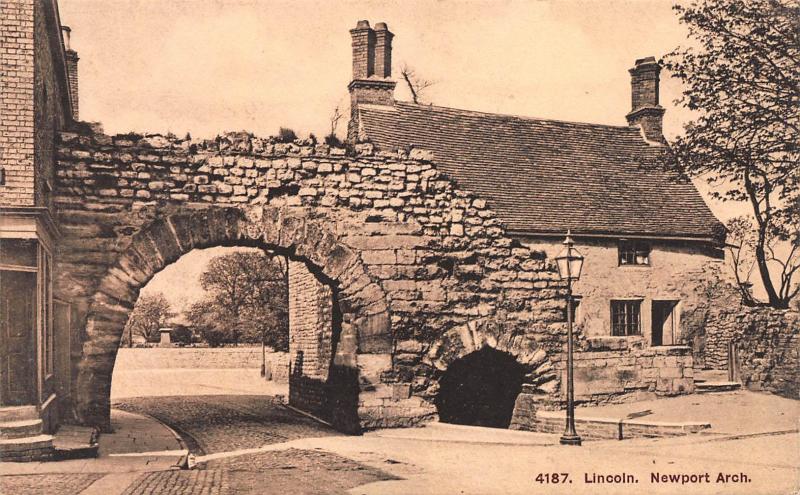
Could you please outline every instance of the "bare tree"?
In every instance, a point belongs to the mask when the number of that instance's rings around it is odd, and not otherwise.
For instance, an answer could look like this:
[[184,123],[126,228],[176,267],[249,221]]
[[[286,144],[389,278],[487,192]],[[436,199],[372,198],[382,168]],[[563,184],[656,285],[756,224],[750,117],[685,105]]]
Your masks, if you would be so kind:
[[428,88],[434,85],[434,81],[424,79],[418,76],[413,68],[404,63],[401,68],[401,74],[411,93],[413,103],[419,103],[423,102],[423,92]]
[[336,134],[339,122],[344,116],[341,110],[341,103],[337,104],[330,118],[330,134],[325,137],[325,143],[331,146],[337,146],[341,145],[341,141],[338,138]]

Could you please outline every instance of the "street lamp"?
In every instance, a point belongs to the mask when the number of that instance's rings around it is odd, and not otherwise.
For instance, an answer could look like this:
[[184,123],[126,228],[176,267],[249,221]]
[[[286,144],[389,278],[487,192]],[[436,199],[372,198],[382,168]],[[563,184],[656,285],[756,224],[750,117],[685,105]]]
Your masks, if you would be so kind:
[[572,312],[573,306],[572,282],[580,278],[584,257],[573,247],[574,243],[571,237],[572,232],[568,231],[564,242],[565,248],[555,257],[560,278],[567,281],[567,317],[568,325],[567,364],[567,413],[565,433],[560,437],[560,443],[566,445],[581,445],[581,438],[576,432],[575,428],[574,405],[573,360],[573,316]]

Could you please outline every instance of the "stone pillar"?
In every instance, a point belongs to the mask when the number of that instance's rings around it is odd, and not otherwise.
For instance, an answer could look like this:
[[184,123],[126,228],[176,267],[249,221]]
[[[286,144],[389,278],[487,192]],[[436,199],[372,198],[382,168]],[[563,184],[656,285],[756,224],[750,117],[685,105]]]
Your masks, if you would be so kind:
[[162,328],[159,330],[160,334],[160,338],[159,347],[172,347],[171,340],[171,328]]

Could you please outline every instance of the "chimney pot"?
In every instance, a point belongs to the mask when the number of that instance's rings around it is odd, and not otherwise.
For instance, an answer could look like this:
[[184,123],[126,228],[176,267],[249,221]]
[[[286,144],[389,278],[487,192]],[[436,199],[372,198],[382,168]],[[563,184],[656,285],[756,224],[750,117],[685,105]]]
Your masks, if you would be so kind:
[[384,22],[380,22],[378,23],[377,23],[374,29],[376,30],[374,31],[388,31],[388,27],[386,23]]
[[369,29],[370,25],[368,20],[358,20],[357,24],[355,29]]

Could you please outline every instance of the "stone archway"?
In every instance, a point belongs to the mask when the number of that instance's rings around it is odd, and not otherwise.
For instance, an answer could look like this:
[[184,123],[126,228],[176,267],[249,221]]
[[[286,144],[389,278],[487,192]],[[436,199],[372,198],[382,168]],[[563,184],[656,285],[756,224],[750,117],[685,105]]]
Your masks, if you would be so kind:
[[308,395],[321,396],[319,408],[329,413],[327,419],[346,431],[358,431],[358,352],[387,353],[391,348],[391,333],[386,296],[381,286],[371,279],[357,252],[341,243],[327,227],[326,219],[302,209],[253,206],[246,208],[224,207],[187,208],[159,215],[129,238],[127,245],[101,279],[89,303],[86,324],[86,333],[76,383],[76,417],[81,422],[109,430],[111,377],[122,330],[142,287],[159,271],[193,249],[217,246],[247,246],[263,248],[286,256],[291,260],[304,263],[312,273],[331,287],[340,321],[334,336],[330,375],[325,383],[316,383],[299,375],[290,386],[318,388]]
[[[510,428],[525,428],[525,423],[531,415],[532,402],[536,396],[553,396],[558,393],[560,386],[560,379],[549,354],[536,340],[532,335],[507,330],[504,326],[489,319],[478,319],[452,329],[440,337],[428,349],[425,362],[434,369],[435,384],[428,391],[428,395],[437,396],[441,390],[441,380],[454,363],[458,364],[482,351],[491,350],[492,354],[503,355],[515,363],[510,367],[518,367],[521,378],[521,385],[513,407]],[[521,418],[523,424],[517,424]]]
[[547,353],[532,336],[506,331],[503,326],[487,319],[479,319],[455,328],[447,332],[427,349],[427,362],[441,374],[455,361],[483,348],[488,347],[506,353],[515,358],[525,371],[523,384],[542,392],[551,393],[557,390],[559,383],[555,368]]
[[439,380],[439,391],[435,399],[440,422],[466,425],[508,428],[511,421],[516,400],[521,391],[525,369],[510,354],[498,351],[488,345],[453,362]]

